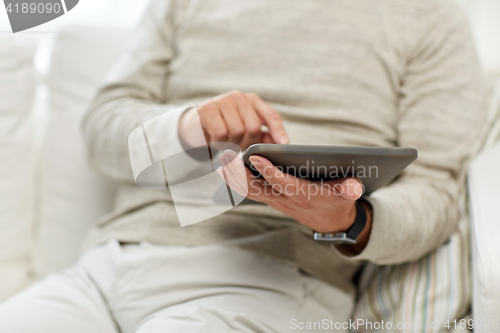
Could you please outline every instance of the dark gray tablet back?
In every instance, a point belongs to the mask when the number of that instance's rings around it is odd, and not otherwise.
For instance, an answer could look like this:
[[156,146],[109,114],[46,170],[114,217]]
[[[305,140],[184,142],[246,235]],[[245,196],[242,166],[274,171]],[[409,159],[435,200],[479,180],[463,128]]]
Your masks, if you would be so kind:
[[383,147],[337,146],[327,145],[290,145],[268,144],[256,144],[249,147],[243,155],[244,163],[253,169],[248,158],[253,155],[259,155],[265,157],[284,172],[303,178],[314,180],[340,178],[351,176],[357,177],[362,181],[365,188],[365,194],[369,194],[390,182],[418,157],[418,152],[415,148]]

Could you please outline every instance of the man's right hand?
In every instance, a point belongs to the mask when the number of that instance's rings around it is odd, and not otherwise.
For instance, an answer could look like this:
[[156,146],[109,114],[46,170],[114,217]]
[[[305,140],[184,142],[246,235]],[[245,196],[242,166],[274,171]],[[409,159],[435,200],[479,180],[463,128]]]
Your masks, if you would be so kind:
[[[182,144],[187,148],[198,147],[210,142],[229,142],[237,144],[244,151],[251,145],[257,143],[270,143],[289,144],[289,139],[284,127],[280,114],[268,105],[256,93],[245,93],[238,91],[231,92],[217,96],[200,104],[197,108],[193,108],[185,112],[182,116],[179,123],[179,134]],[[197,128],[199,122],[201,124],[205,138],[197,137],[189,134],[196,132],[192,129]],[[262,125],[266,126],[269,131],[262,131]]]

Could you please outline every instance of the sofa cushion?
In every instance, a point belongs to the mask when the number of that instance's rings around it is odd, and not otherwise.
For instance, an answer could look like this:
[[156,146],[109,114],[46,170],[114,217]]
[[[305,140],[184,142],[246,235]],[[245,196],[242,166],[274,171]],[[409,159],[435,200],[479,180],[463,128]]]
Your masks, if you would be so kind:
[[484,69],[490,73],[500,73],[500,44],[498,41],[498,35],[500,32],[500,21],[498,18],[500,14],[500,1],[496,0],[462,0],[466,3],[467,15],[471,24],[472,31],[476,42],[478,55]]
[[22,286],[27,275],[27,264],[31,243],[32,228],[34,219],[34,170],[33,155],[34,131],[33,114],[31,110],[34,95],[36,74],[33,63],[33,58],[36,45],[34,38],[28,35],[0,35],[0,165],[0,300],[16,291]]
[[83,239],[89,229],[98,218],[111,210],[114,197],[115,186],[111,181],[90,169],[85,154],[84,143],[80,128],[81,119],[98,87],[99,82],[106,74],[119,55],[128,34],[127,30],[116,28],[88,26],[77,26],[64,29],[57,35],[53,49],[50,72],[48,79],[51,97],[50,102],[50,112],[41,163],[41,180],[40,213],[34,263],[36,276],[41,276],[68,267],[76,258]]
[[500,287],[497,282],[500,278],[500,267],[497,263],[500,250],[500,243],[498,239],[500,232],[499,218],[500,214],[500,174],[497,169],[500,164],[500,81],[498,78],[489,97],[490,123],[490,132],[483,152],[473,161],[468,175],[470,206],[472,221],[472,261],[473,283],[473,300],[472,309],[475,323],[483,323],[482,327],[477,326],[473,332],[490,332],[492,328],[486,327],[486,323],[492,324],[492,320],[497,319],[496,325],[500,325]]

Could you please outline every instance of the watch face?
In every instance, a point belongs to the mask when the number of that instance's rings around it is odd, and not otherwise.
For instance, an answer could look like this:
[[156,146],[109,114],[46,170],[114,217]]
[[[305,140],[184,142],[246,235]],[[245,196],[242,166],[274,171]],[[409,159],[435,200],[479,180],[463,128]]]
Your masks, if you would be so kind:
[[350,244],[356,244],[356,239],[349,238],[346,233],[326,234],[315,232],[314,235],[314,240],[318,241],[329,242],[337,244],[347,243]]

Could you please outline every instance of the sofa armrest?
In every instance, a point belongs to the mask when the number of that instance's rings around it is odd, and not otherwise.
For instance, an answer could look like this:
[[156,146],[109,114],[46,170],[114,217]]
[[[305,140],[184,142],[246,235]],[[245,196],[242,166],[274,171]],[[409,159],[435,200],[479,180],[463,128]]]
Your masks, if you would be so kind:
[[[476,328],[474,332],[492,332],[492,328],[485,327],[496,319],[496,325],[500,325],[500,276],[500,156],[500,143],[476,157],[472,164],[469,173],[469,193],[472,222],[472,253],[473,287],[473,315]],[[500,331],[500,326],[496,329]]]

